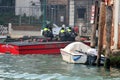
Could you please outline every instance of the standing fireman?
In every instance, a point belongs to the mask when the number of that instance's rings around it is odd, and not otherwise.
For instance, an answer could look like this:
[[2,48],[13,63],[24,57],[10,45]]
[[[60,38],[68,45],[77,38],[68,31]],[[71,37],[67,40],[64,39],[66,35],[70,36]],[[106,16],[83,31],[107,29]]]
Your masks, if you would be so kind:
[[48,39],[49,37],[49,40],[52,40],[53,36],[52,30],[49,29],[48,24],[43,30],[43,31],[42,35]]
[[66,34],[65,29],[66,28],[62,27],[59,33],[59,37],[61,41],[66,41]]
[[77,34],[75,34],[75,31],[70,27],[69,27],[66,32],[67,37],[66,35],[67,41],[75,41],[75,38]]

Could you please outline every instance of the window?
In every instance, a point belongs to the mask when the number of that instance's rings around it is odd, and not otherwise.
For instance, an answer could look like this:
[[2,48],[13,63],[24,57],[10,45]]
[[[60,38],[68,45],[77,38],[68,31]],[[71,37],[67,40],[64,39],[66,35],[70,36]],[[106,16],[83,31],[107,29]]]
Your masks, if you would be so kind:
[[86,9],[84,8],[78,8],[77,10],[78,14],[78,18],[85,18]]
[[0,5],[2,2],[2,0],[0,0]]

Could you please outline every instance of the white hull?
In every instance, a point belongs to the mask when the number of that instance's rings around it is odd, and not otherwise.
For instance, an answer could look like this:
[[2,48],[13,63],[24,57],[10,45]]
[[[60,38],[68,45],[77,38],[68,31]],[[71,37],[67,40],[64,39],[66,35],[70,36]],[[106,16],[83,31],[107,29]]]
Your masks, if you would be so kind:
[[[82,63],[83,64],[87,62],[87,61],[90,62],[90,58],[89,59],[90,56],[88,58],[88,55],[93,55],[96,57],[97,57],[97,56],[96,52],[97,54],[96,50],[85,44],[81,42],[74,42],[69,44],[64,48],[60,49],[61,55],[62,55],[62,59],[66,62],[71,63]],[[105,62],[101,61],[103,65],[103,63]],[[89,50],[89,54],[88,52]],[[93,58],[91,60],[92,61]],[[91,56],[92,57],[94,56]]]
[[85,63],[87,60],[87,55],[76,52],[77,53],[69,53],[64,50],[65,49],[60,49],[62,57],[63,60],[69,63]]
[[85,43],[79,42],[75,42],[71,43],[65,47],[66,48],[60,49],[60,50],[63,60],[69,63],[85,63],[87,60],[87,55],[83,53],[78,52],[76,51],[80,51],[80,50],[84,52],[86,52],[86,50],[90,48],[89,46],[84,44]]

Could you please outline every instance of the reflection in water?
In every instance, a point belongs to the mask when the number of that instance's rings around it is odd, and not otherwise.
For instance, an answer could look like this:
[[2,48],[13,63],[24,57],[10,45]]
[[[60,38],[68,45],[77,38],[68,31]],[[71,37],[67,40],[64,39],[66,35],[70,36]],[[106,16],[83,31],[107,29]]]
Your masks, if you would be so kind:
[[0,80],[120,80],[120,70],[113,68],[112,67],[110,71],[105,71],[103,67],[98,67],[100,68],[93,66],[88,66],[80,64],[69,64],[63,61],[61,55],[23,55],[15,56],[7,54],[8,55],[0,55]]

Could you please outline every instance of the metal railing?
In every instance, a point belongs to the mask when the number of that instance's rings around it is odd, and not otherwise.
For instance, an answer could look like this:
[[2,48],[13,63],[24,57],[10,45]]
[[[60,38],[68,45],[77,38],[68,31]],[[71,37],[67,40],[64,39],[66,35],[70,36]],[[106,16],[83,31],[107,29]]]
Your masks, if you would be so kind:
[[[80,19],[83,18],[85,19],[82,19],[84,23],[83,24],[85,25],[81,27],[86,27],[87,31],[83,32],[81,30],[81,35],[90,35],[91,32],[90,17],[91,6],[94,0],[90,1],[91,0],[87,0],[85,3],[84,1],[86,0],[81,0],[79,0],[84,2],[84,3],[85,4],[81,3],[80,4],[79,6],[78,0],[76,0],[75,3],[76,4],[70,4],[69,6],[69,2],[66,6],[66,4],[41,4],[41,6],[35,5],[28,7],[20,7],[10,6],[12,7],[4,6],[0,6],[0,24],[3,25],[7,25],[8,23],[12,23],[12,26],[35,26],[42,27],[43,23],[44,25],[43,18],[44,20],[43,16],[44,18],[43,11],[43,5],[47,6],[46,7],[46,16],[45,14],[46,20],[46,24],[47,22],[57,24],[58,26],[62,26],[62,24],[65,24],[66,26],[70,26],[69,23],[70,16],[69,12],[70,5],[74,5],[75,7],[74,6],[75,11],[73,17],[74,15],[74,23],[76,27],[76,25],[80,27],[82,26],[78,24],[81,24]],[[83,10],[84,10],[84,12],[80,12]],[[79,14],[80,13],[82,14]]]
[[0,26],[0,35],[7,35],[8,33],[8,27],[1,25]]

